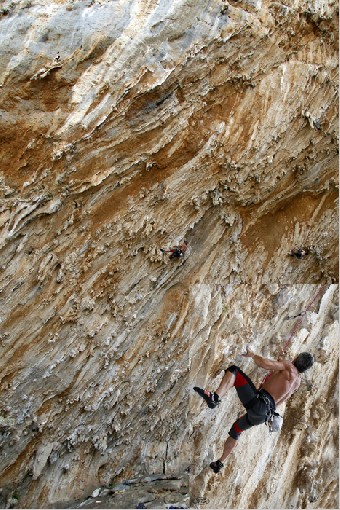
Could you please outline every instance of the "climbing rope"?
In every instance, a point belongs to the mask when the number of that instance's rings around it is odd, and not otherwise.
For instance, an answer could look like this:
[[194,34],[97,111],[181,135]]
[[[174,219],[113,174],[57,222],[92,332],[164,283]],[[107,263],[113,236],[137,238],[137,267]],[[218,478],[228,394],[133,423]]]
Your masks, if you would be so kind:
[[310,311],[318,297],[322,294],[324,289],[328,287],[328,284],[326,284],[321,287],[315,296],[312,300],[308,305],[306,309],[302,312],[301,311],[300,317],[296,322],[290,333],[290,334],[283,348],[280,353],[281,354],[286,354],[288,346],[289,346],[292,340],[292,339],[301,323],[302,323],[304,316],[309,311]]
[[[300,318],[296,322],[291,331],[288,338],[285,343],[279,354],[279,356],[286,354],[289,346],[290,346],[292,339],[296,333],[299,327],[302,322],[304,317],[308,311],[310,311],[313,306],[315,302],[323,292],[324,289],[328,287],[328,284],[322,286],[314,297],[310,302],[305,310],[304,310],[299,314],[291,318]],[[259,386],[259,390],[264,383],[270,376],[272,372],[269,372],[263,379]]]

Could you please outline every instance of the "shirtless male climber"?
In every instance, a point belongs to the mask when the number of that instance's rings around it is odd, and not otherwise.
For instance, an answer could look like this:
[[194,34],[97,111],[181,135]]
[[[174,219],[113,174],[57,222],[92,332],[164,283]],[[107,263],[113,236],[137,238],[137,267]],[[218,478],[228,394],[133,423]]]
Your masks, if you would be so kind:
[[270,417],[274,415],[276,406],[287,400],[299,387],[301,380],[299,374],[305,371],[313,365],[313,356],[306,352],[301,353],[292,361],[280,358],[276,361],[261,357],[253,352],[247,346],[247,352],[243,356],[252,358],[258,366],[272,372],[258,390],[248,376],[238,367],[234,365],[227,368],[220,385],[214,393],[197,387],[193,388],[205,401],[209,408],[214,408],[221,402],[220,397],[224,396],[233,385],[236,389],[238,396],[246,410],[246,414],[236,420],[229,432],[229,436],[225,442],[222,456],[210,464],[211,469],[217,474],[224,465],[223,463],[236,445],[241,433],[253,426],[267,422]]
[[171,258],[177,258],[182,257],[185,252],[186,252],[188,244],[188,242],[185,238],[183,242],[183,243],[178,246],[175,246],[170,249],[171,250],[159,249],[164,253],[170,253],[172,254],[168,257]]

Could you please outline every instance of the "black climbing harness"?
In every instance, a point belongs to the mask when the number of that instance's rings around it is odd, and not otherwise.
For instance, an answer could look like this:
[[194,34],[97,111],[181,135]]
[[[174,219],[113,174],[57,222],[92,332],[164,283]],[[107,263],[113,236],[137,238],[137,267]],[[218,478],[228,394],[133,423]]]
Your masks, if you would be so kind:
[[260,390],[258,397],[259,398],[265,402],[267,407],[266,418],[265,424],[266,423],[267,425],[270,421],[275,411],[275,408],[272,403],[268,396],[262,391],[264,390]]
[[280,430],[282,426],[283,421],[283,417],[279,415],[279,414],[275,412],[275,404],[269,396],[265,390],[260,390],[256,396],[248,402],[245,406],[247,410],[253,407],[256,400],[261,399],[266,405],[266,414],[265,423],[269,428],[269,432],[275,432]]
[[268,427],[270,432],[275,432],[280,431],[281,428],[283,423],[283,417],[276,413],[272,403],[268,396],[262,392],[265,390],[260,390],[259,394],[259,398],[260,398],[266,403],[267,407],[266,419],[265,423]]

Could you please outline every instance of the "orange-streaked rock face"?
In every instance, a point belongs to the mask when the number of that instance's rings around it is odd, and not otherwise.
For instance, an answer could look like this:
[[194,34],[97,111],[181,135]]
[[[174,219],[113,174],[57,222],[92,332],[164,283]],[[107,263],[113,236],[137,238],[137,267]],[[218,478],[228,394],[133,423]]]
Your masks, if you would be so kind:
[[[335,1],[296,2],[153,0],[26,1],[6,2],[0,7],[0,298],[0,470],[0,504],[36,508],[84,499],[98,486],[155,474],[180,476],[177,488],[208,508],[337,507],[338,474],[334,469],[337,456],[336,419],[338,260],[338,96],[338,13]],[[214,415],[192,395],[192,385],[218,385],[224,365],[235,360],[250,338],[256,351],[273,358],[299,318],[292,319],[319,293],[312,307],[303,317],[293,337],[291,355],[310,348],[317,360],[309,379],[285,409],[285,425],[279,437],[259,428],[247,433],[221,479],[208,472],[210,459],[220,453],[239,403],[231,393]],[[189,247],[183,259],[171,260],[160,251],[187,239]],[[306,247],[309,253],[302,260],[288,255],[292,247]],[[251,363],[242,360],[251,377],[260,376]]]

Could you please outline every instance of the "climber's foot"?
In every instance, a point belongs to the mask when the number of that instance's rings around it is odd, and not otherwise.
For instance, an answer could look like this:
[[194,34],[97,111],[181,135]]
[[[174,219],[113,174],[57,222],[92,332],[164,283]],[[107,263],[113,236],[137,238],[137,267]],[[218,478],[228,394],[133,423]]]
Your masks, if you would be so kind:
[[220,400],[217,394],[200,388],[195,386],[193,389],[205,400],[209,408],[213,409],[214,408],[220,403]]
[[219,473],[224,466],[224,464],[219,460],[218,460],[210,463],[210,467],[215,473]]

